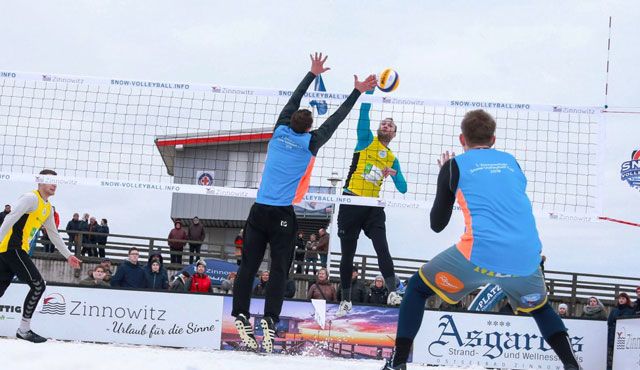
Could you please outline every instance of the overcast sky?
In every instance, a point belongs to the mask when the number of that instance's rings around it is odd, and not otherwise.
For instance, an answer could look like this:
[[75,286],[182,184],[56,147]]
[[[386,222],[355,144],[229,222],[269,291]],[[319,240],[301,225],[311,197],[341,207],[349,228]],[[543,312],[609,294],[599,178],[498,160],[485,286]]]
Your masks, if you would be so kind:
[[[308,53],[318,50],[327,53],[332,70],[324,76],[329,91],[348,92],[352,87],[352,74],[375,73],[390,65],[400,72],[401,86],[397,96],[591,106],[603,106],[609,15],[613,16],[611,64],[609,79],[609,106],[640,107],[640,72],[637,67],[640,54],[637,38],[640,33],[640,3],[625,1],[519,1],[459,1],[435,4],[423,1],[280,1],[276,3],[260,1],[213,2],[209,1],[153,1],[44,1],[3,3],[0,12],[0,70],[130,78],[140,80],[213,83],[219,85],[293,89],[309,67]],[[600,224],[538,219],[549,269],[599,273],[637,275],[639,228],[609,224]],[[109,218],[113,233],[165,236],[171,227],[169,216],[171,194],[152,195],[142,192],[119,192],[77,187],[71,190],[61,187],[55,201],[66,222],[75,210]],[[603,173],[603,212],[609,216],[639,222],[640,193],[619,179],[620,164],[639,148],[640,115],[606,115],[602,124],[606,132]],[[393,255],[428,259],[455,241],[463,229],[460,217],[455,218],[445,232],[437,236],[428,229],[425,212],[396,214],[390,213],[389,237]],[[31,184],[13,184],[0,188],[1,201],[11,202],[20,192],[30,189]],[[372,252],[365,242],[361,252]],[[401,227],[409,223],[420,227]]]

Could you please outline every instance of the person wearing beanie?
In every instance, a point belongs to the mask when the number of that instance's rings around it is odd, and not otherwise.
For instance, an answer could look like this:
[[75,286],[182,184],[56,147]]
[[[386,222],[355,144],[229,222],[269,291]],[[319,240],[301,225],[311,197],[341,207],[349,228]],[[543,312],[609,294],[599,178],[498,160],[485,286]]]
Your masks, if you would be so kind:
[[389,292],[385,284],[384,276],[380,275],[375,278],[375,279],[373,284],[370,289],[366,302],[374,304],[380,304],[382,305],[387,304],[387,300]]
[[562,318],[567,318],[568,316],[568,308],[567,304],[563,303],[561,303],[558,307],[558,315]]
[[179,274],[175,276],[174,280],[171,284],[169,290],[176,292],[188,292],[191,282],[190,277],[190,273],[186,271],[184,271]]
[[196,264],[196,271],[191,278],[191,282],[189,290],[190,292],[205,293],[213,293],[213,288],[210,277],[206,273],[206,262],[203,260],[198,260]]

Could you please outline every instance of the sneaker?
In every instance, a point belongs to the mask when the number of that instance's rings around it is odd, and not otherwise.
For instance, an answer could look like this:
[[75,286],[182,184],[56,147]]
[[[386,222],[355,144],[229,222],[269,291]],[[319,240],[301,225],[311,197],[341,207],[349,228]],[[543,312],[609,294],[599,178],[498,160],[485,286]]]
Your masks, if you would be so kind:
[[253,350],[258,350],[258,344],[253,333],[253,329],[247,317],[243,314],[239,314],[236,318],[234,323],[236,328],[237,329],[241,339],[245,345],[247,347]]
[[381,370],[406,370],[406,364],[396,365],[398,366],[393,367],[392,365],[392,361],[393,357],[391,357],[391,358],[387,360],[385,364]]
[[344,300],[342,301],[341,301],[338,309],[336,313],[336,317],[342,317],[344,316],[351,311],[352,307],[352,302]]
[[16,337],[20,339],[21,339],[35,343],[42,343],[47,341],[47,339],[37,334],[30,330],[26,332],[23,332],[19,330],[16,333]]
[[260,325],[263,330],[263,338],[262,345],[264,350],[268,353],[273,353],[273,347],[275,336],[275,323],[271,317],[265,317],[261,319]]
[[402,300],[402,298],[397,292],[393,291],[394,292],[389,293],[388,297],[387,304],[393,306],[397,306],[401,304]]

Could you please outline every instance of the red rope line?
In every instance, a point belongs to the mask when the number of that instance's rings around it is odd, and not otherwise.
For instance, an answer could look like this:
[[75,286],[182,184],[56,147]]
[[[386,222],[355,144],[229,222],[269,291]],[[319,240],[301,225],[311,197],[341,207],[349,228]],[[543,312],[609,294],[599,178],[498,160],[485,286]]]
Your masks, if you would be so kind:
[[631,226],[640,227],[640,223],[636,223],[622,220],[612,218],[601,216],[599,217],[597,217],[601,220],[613,222]]

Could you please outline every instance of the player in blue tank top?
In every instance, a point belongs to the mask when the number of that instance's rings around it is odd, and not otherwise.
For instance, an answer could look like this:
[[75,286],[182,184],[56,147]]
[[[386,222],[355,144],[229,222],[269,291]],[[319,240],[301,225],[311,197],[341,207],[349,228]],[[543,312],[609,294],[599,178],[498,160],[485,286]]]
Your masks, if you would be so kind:
[[232,315],[236,317],[235,325],[242,340],[248,348],[254,349],[258,347],[249,318],[249,312],[253,281],[264,257],[267,243],[270,247],[270,276],[265,299],[264,315],[260,322],[263,332],[262,347],[268,352],[272,352],[275,335],[275,325],[278,321],[283,302],[285,286],[295,247],[295,237],[298,230],[296,216],[292,205],[299,202],[307,191],[315,157],[320,149],[329,139],[348,114],[362,93],[375,87],[376,83],[376,75],[370,75],[362,82],[355,76],[354,89],[340,107],[317,129],[311,130],[313,119],[311,111],[299,108],[301,100],[315,77],[329,69],[324,67],[325,58],[316,53],[311,59],[312,63],[311,69],[296,89],[278,117],[272,138],[269,142],[262,179],[255,203],[252,207],[244,228],[243,250],[241,262],[233,291],[233,304]]
[[465,218],[465,230],[458,243],[442,252],[420,268],[410,279],[400,309],[394,353],[384,366],[382,370],[404,370],[415,338],[422,322],[426,300],[435,293],[448,304],[454,304],[479,287],[488,284],[498,284],[505,293],[512,307],[517,311],[529,313],[533,316],[544,338],[562,362],[565,369],[578,370],[579,366],[565,327],[561,319],[548,303],[544,278],[539,267],[541,246],[530,202],[526,194],[526,178],[514,157],[507,153],[492,149],[496,139],[495,134],[496,123],[492,116],[482,110],[467,112],[461,124],[460,142],[466,153],[456,157],[446,152],[438,162],[441,168],[438,178],[436,197],[430,214],[431,228],[436,232],[442,231],[449,222],[456,199]]

